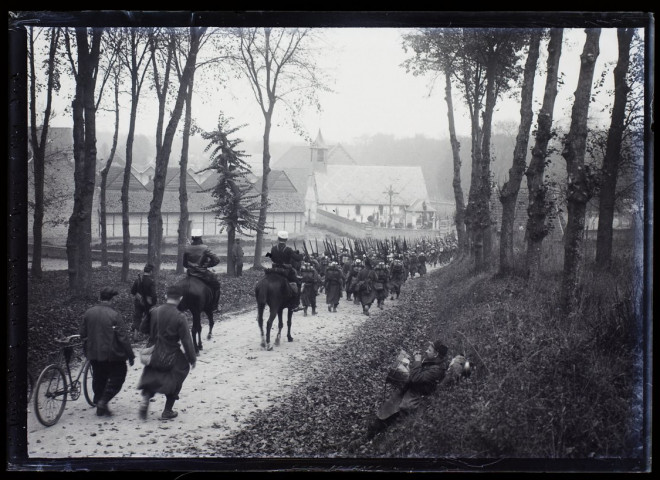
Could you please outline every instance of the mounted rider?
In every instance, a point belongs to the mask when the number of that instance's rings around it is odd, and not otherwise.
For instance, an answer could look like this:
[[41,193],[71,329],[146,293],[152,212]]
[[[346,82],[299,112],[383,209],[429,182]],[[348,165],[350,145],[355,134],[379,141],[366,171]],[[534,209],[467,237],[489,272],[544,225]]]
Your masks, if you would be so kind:
[[271,259],[274,270],[286,277],[289,282],[297,284],[297,289],[292,289],[292,293],[294,297],[293,303],[295,304],[294,312],[301,310],[300,303],[300,296],[301,278],[296,270],[293,266],[294,261],[297,263],[303,261],[303,256],[299,251],[295,251],[290,247],[286,245],[288,238],[288,231],[278,231],[278,243],[272,247],[271,251],[265,255]]
[[213,293],[213,309],[217,311],[219,299],[220,285],[215,273],[208,269],[220,264],[220,260],[203,242],[201,229],[193,229],[191,233],[191,242],[186,247],[183,257],[183,265],[187,270],[187,274],[201,279],[210,287]]

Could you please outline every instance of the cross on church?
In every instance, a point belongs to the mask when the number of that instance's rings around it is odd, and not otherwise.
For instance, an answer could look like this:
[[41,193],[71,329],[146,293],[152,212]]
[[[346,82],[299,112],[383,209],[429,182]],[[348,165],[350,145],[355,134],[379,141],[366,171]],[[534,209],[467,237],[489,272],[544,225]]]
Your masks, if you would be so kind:
[[392,226],[391,225],[392,219],[392,197],[395,195],[399,194],[401,192],[395,192],[393,189],[392,185],[390,184],[388,188],[384,193],[389,196],[389,212],[388,227]]

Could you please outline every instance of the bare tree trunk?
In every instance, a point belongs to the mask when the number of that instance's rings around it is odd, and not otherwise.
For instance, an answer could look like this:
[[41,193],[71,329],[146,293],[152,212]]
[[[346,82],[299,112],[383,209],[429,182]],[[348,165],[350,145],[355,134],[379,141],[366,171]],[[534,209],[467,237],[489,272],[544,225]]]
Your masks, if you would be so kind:
[[91,217],[96,173],[95,102],[94,96],[95,82],[94,73],[98,64],[102,29],[93,29],[91,52],[88,47],[87,28],[76,28],[76,37],[78,52],[78,72],[76,78],[76,93],[72,104],[74,125],[73,130],[75,171],[74,176],[75,181],[74,206],[69,222],[69,230],[67,240],[67,253],[69,268],[69,288],[76,293],[81,293],[90,285],[91,269]]
[[492,118],[497,99],[496,84],[495,59],[491,59],[487,68],[486,77],[487,81],[486,100],[483,117],[481,158],[480,163],[480,183],[476,201],[477,238],[482,247],[481,257],[477,257],[475,264],[477,272],[489,268],[492,251],[492,236],[490,208],[490,199],[492,191],[491,184],[490,166],[491,160],[490,145],[492,129]]
[[121,278],[123,282],[127,282],[130,265],[131,239],[130,234],[129,199],[129,192],[130,178],[132,170],[132,159],[138,102],[138,97],[135,93],[135,85],[132,91],[132,101],[126,145],[126,155],[123,179],[121,191],[122,215],[122,238],[123,242],[122,257],[122,267]]
[[256,237],[254,258],[253,265],[253,269],[262,269],[261,262],[262,255],[268,204],[268,176],[270,172],[270,159],[269,140],[271,128],[272,108],[265,116],[265,123],[263,139],[263,169],[261,195],[261,206],[259,214],[258,229]]
[[541,249],[543,240],[549,231],[546,223],[547,209],[545,196],[546,189],[543,183],[548,144],[552,134],[552,127],[554,106],[557,93],[558,69],[561,53],[563,34],[563,29],[551,29],[548,47],[547,72],[543,104],[538,119],[535,144],[532,150],[532,157],[526,174],[529,194],[528,217],[526,229],[527,249],[526,255],[527,259],[526,264],[529,277],[533,280],[537,280],[540,274],[541,266]]
[[460,144],[457,139],[455,128],[451,82],[451,71],[447,65],[444,72],[446,81],[445,90],[445,98],[447,105],[447,109],[448,123],[453,160],[453,179],[452,184],[454,192],[456,211],[455,219],[459,252],[463,255],[467,250],[467,243],[465,221],[465,202],[461,184],[460,172],[461,168],[460,148]]
[[572,112],[571,126],[566,141],[562,155],[566,161],[568,178],[568,189],[567,193],[568,209],[568,220],[565,234],[564,255],[564,264],[561,293],[561,304],[565,314],[575,313],[576,307],[576,293],[579,283],[579,271],[584,228],[586,205],[592,194],[592,188],[585,169],[584,160],[586,145],[588,112],[596,60],[599,54],[599,40],[601,29],[586,29],[586,39],[581,58],[581,67]]
[[512,272],[514,265],[513,233],[517,198],[526,165],[526,159],[533,114],[532,105],[534,82],[541,38],[541,30],[534,30],[530,37],[529,50],[525,66],[521,94],[521,103],[520,114],[521,118],[514,151],[512,167],[509,171],[509,179],[503,186],[499,196],[502,204],[502,213],[500,243],[500,258],[499,273],[506,275]]
[[191,126],[191,108],[194,79],[194,71],[193,71],[187,93],[186,100],[186,105],[184,121],[182,149],[180,163],[180,180],[179,191],[180,213],[178,232],[178,247],[176,273],[184,273],[183,258],[188,237],[188,227],[189,213],[188,209],[187,178],[188,158],[189,142]]
[[34,58],[36,54],[34,44],[33,30],[31,26],[29,33],[30,90],[30,118],[31,122],[30,139],[33,154],[34,188],[33,248],[31,274],[35,278],[42,278],[42,240],[44,209],[45,148],[47,141],[52,104],[52,93],[54,86],[54,74],[55,57],[59,35],[59,29],[55,29],[51,33],[47,72],[47,86],[46,105],[39,139],[37,134],[36,97],[37,83]]
[[477,221],[477,207],[476,203],[480,189],[481,177],[480,173],[481,155],[481,129],[479,125],[479,112],[477,109],[472,116],[471,133],[471,141],[472,145],[471,156],[471,180],[468,197],[468,204],[465,211],[465,219],[469,251],[476,265],[481,265],[483,257],[483,241]]
[[202,35],[206,32],[206,27],[190,27],[190,50],[181,78],[174,107],[163,138],[162,144],[156,158],[156,169],[154,177],[154,191],[148,216],[148,260],[154,267],[155,275],[159,272],[161,261],[161,252],[163,231],[162,226],[162,215],[161,210],[168,164],[174,137],[182,113],[186,95],[194,69]]
[[115,126],[112,146],[109,157],[105,166],[101,172],[100,203],[100,213],[101,237],[101,266],[108,266],[107,245],[107,234],[106,211],[106,194],[107,176],[115,155],[118,141],[119,119],[119,79],[115,76]]
[[602,182],[600,190],[599,216],[597,236],[596,257],[596,265],[602,269],[608,269],[611,263],[613,224],[616,188],[620,160],[621,148],[624,125],[625,110],[629,88],[626,82],[630,61],[630,47],[634,31],[632,28],[619,28],[617,31],[619,52],[617,65],[614,70],[614,76],[615,94],[610,128],[608,134],[606,151],[602,168]]

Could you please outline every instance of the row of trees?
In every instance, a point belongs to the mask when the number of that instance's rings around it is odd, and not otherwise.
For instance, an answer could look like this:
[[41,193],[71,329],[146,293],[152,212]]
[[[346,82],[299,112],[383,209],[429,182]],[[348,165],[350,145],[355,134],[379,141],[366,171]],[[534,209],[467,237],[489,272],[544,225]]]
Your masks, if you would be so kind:
[[[544,173],[551,153],[550,141],[558,135],[553,120],[556,96],[561,82],[559,69],[564,31],[560,28],[520,30],[498,29],[457,29],[422,29],[405,37],[405,46],[414,53],[405,64],[414,74],[431,73],[444,76],[449,132],[454,162],[454,192],[456,204],[456,224],[461,251],[473,257],[477,271],[484,270],[490,265],[493,256],[490,205],[493,187],[490,171],[490,142],[493,114],[498,99],[514,88],[520,88],[520,122],[508,179],[498,191],[502,208],[499,266],[500,274],[510,274],[513,269],[513,230],[516,203],[522,180],[526,175],[529,198],[526,234],[527,250],[526,271],[533,279],[539,277],[542,242],[549,232],[557,195]],[[599,55],[600,28],[588,28],[580,60],[578,81],[571,113],[570,129],[562,140],[561,154],[566,162],[566,183],[562,188],[568,213],[564,242],[564,269],[562,289],[562,305],[568,313],[574,310],[587,202],[599,193],[599,219],[596,261],[601,268],[609,268],[612,250],[612,226],[617,196],[622,192],[617,183],[625,158],[630,163],[640,157],[643,126],[643,49],[632,28],[618,28],[619,57],[614,73],[614,99],[609,130],[605,141],[588,128],[589,108],[593,101],[595,64]],[[466,206],[460,177],[461,153],[454,126],[454,93],[456,86],[469,112],[471,123],[471,178]],[[542,106],[538,114],[530,163],[527,159],[533,115],[532,100],[541,43],[545,40],[547,48],[546,80]],[[604,74],[596,84],[596,89],[603,85]],[[589,154],[592,162],[584,162]],[[599,141],[601,157],[597,153]]]
[[[83,291],[91,272],[92,209],[97,171],[96,116],[101,107],[115,112],[113,145],[100,172],[100,210],[102,261],[107,264],[106,213],[105,190],[107,177],[117,150],[121,96],[129,95],[129,122],[125,148],[125,163],[121,193],[123,237],[122,280],[127,280],[130,260],[129,193],[136,123],[140,121],[139,105],[145,96],[145,84],[157,98],[156,155],[153,195],[148,214],[148,261],[159,270],[163,230],[161,209],[174,136],[179,132],[183,139],[179,163],[181,170],[179,192],[180,210],[178,271],[182,272],[182,258],[189,232],[186,183],[189,136],[195,132],[192,103],[194,91],[205,93],[195,82],[197,72],[208,76],[207,89],[215,93],[230,74],[238,74],[250,87],[264,120],[263,149],[263,172],[260,201],[254,203],[239,186],[236,169],[244,174],[246,166],[241,162],[236,140],[229,140],[227,134],[236,132],[221,115],[217,131],[205,134],[212,152],[212,167],[222,176],[213,193],[217,200],[214,210],[232,238],[236,231],[256,230],[255,267],[259,268],[268,206],[268,175],[270,171],[270,134],[276,105],[282,104],[291,112],[291,126],[301,132],[294,113],[307,104],[316,104],[316,92],[325,88],[309,50],[313,37],[311,29],[243,28],[215,29],[192,27],[186,29],[160,28],[28,28],[30,142],[33,153],[35,186],[32,276],[41,277],[41,249],[43,222],[45,154],[53,97],[59,93],[63,77],[67,75],[75,81],[75,92],[71,103],[74,167],[74,206],[69,221],[67,251],[70,289]],[[251,213],[256,207],[259,211],[258,220],[254,222]],[[234,214],[227,214],[227,205],[233,205]]]

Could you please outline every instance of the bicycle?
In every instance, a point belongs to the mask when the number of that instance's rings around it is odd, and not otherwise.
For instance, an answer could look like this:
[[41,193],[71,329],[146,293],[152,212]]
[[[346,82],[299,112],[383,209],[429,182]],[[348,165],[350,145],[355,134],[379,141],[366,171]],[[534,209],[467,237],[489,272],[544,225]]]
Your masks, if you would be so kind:
[[[64,338],[56,338],[55,342],[61,345],[60,349],[55,353],[57,357],[55,363],[48,365],[43,369],[36,382],[33,394],[34,408],[35,414],[40,423],[48,427],[56,424],[62,416],[68,398],[74,401],[78,399],[82,390],[86,400],[90,406],[94,406],[93,397],[91,363],[80,354],[77,358],[79,369],[76,375],[72,377],[71,365],[74,354],[74,349],[82,347],[82,342],[72,342],[80,339],[80,335],[72,335]],[[82,385],[80,381],[82,376]]]

